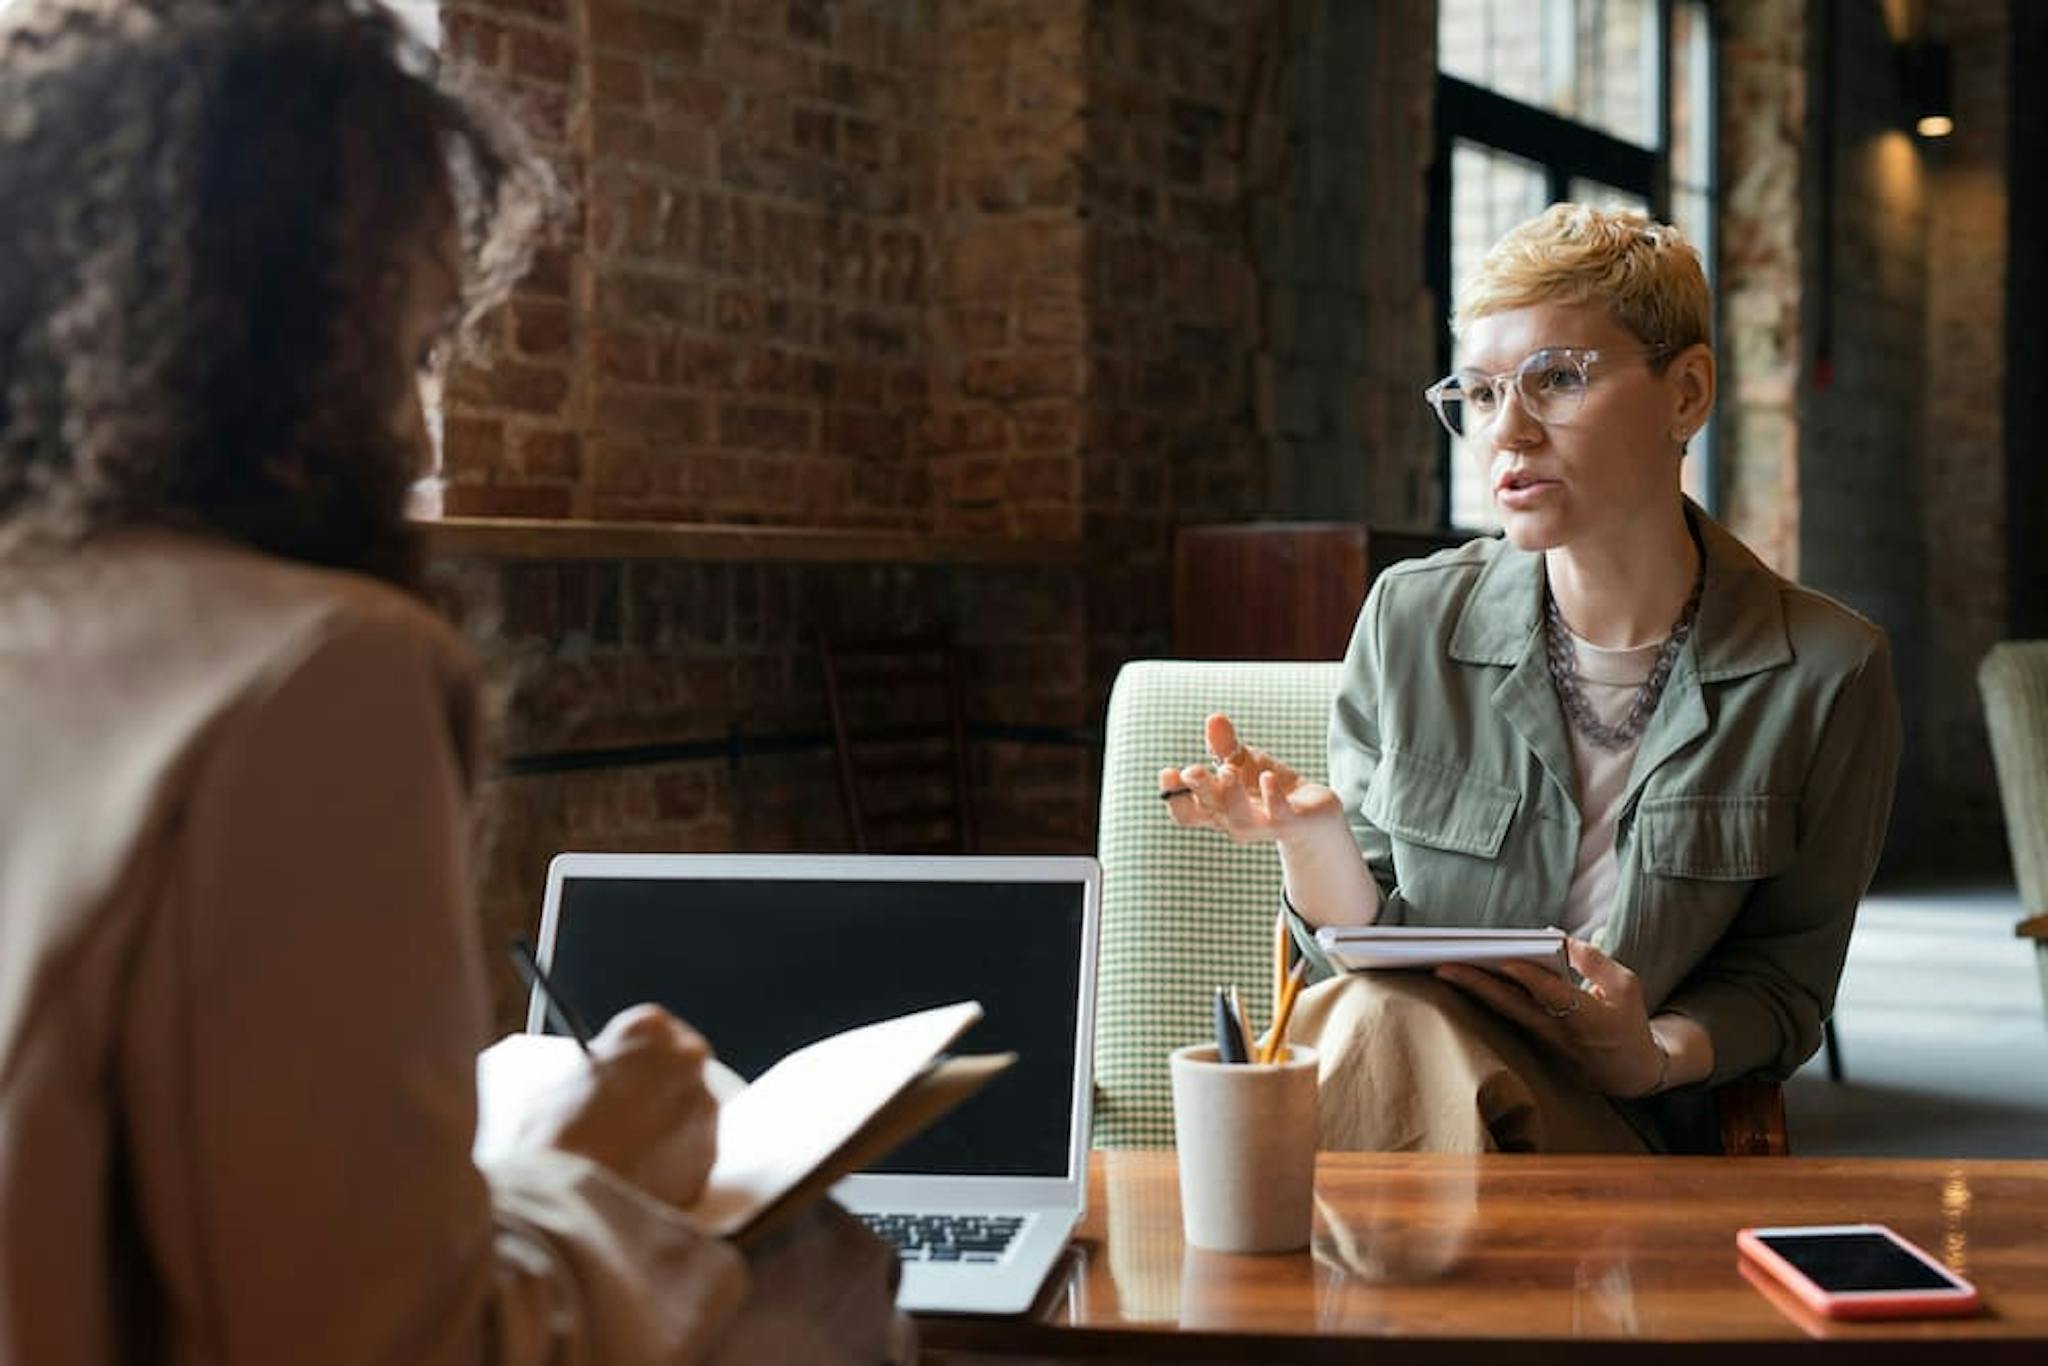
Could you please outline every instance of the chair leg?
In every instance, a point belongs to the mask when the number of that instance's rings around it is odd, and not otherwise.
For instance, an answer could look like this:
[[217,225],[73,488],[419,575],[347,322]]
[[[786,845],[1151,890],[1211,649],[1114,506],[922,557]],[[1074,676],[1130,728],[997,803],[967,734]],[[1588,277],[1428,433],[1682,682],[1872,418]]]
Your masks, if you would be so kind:
[[1827,1073],[1831,1082],[1838,1083],[1843,1082],[1843,1069],[1839,1044],[1834,1022],[1831,1018],[1824,1024],[1824,1043]]

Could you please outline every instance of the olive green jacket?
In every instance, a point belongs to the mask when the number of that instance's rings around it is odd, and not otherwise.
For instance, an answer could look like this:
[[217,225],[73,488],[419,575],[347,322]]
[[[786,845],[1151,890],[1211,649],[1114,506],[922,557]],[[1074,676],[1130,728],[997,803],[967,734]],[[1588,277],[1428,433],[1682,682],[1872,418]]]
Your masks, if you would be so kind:
[[[1687,504],[1706,556],[1697,622],[1643,735],[1617,817],[1617,901],[1594,942],[1637,973],[1649,1010],[1686,1014],[1708,1029],[1716,1054],[1710,1085],[1751,1074],[1786,1076],[1817,1049],[1833,1002],[1854,915],[1883,845],[1902,739],[1887,642],[1881,629],[1826,597],[1780,578],[1718,524]],[[1569,734],[1546,664],[1541,622],[1544,559],[1489,538],[1384,571],[1368,596],[1351,641],[1329,735],[1330,782],[1382,892],[1381,924],[1541,927],[1560,920],[1582,829]],[[1330,970],[1304,921],[1291,918],[1318,974]]]

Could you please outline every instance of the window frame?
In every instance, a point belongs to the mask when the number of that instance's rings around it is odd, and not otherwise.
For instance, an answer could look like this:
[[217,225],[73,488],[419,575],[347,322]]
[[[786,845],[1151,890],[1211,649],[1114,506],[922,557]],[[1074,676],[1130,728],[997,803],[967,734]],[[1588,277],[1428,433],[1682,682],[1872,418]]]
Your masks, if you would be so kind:
[[[1573,179],[1590,179],[1645,200],[1656,220],[1670,222],[1672,199],[1671,165],[1674,13],[1679,0],[1657,0],[1657,146],[1642,147],[1595,126],[1444,73],[1439,53],[1433,155],[1428,177],[1425,231],[1425,276],[1438,302],[1437,375],[1448,374],[1454,360],[1450,321],[1452,293],[1452,158],[1460,141],[1511,155],[1543,168],[1548,203],[1567,200]],[[1721,201],[1718,148],[1722,88],[1719,47],[1711,41],[1717,17],[1717,0],[1695,0],[1709,34],[1707,126],[1704,130],[1705,197],[1717,220]],[[1719,501],[1719,444],[1712,432],[1690,454],[1700,462],[1699,484],[1708,513],[1715,514]],[[1451,521],[1454,442],[1444,437],[1438,461],[1439,526],[1458,530]],[[1712,238],[1703,245],[1710,284],[1718,280],[1718,221]],[[1722,336],[1719,291],[1714,291],[1714,336]]]

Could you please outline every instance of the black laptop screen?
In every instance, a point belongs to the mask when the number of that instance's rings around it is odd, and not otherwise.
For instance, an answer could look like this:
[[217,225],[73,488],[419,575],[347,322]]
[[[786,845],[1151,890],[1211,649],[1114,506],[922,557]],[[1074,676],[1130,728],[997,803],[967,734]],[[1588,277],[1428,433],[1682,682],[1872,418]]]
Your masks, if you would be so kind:
[[1086,886],[1077,882],[978,882],[576,877],[563,881],[550,973],[593,1031],[619,1009],[647,1000],[660,1003],[705,1034],[720,1060],[749,1080],[798,1047],[851,1027],[970,998],[983,1004],[984,1018],[952,1047],[958,1054],[1016,1051],[1017,1064],[871,1171],[943,1175],[1067,1176]]

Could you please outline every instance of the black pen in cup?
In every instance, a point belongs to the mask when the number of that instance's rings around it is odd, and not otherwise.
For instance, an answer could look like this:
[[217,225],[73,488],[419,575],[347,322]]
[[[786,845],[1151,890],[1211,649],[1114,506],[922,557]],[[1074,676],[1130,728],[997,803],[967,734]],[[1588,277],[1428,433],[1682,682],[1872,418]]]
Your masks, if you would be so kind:
[[543,969],[529,944],[522,937],[511,941],[510,950],[515,966],[530,987],[540,992],[550,1018],[557,1027],[572,1037],[586,1057],[593,1058],[589,1032]]

